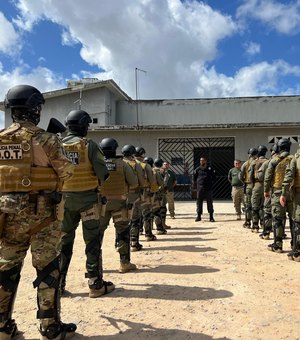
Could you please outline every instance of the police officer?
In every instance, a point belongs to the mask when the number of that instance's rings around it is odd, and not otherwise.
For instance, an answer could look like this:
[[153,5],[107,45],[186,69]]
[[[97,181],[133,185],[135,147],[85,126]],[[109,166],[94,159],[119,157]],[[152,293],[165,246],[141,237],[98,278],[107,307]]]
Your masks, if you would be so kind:
[[154,194],[154,199],[152,209],[152,214],[153,220],[156,226],[157,231],[157,235],[162,235],[167,233],[165,222],[167,209],[165,204],[167,203],[165,195],[166,195],[166,183],[164,180],[162,167],[163,163],[163,160],[157,157],[154,161],[153,173],[156,181],[156,185],[152,187]]
[[100,142],[100,146],[104,153],[106,166],[110,176],[105,182],[101,184],[101,192],[108,200],[106,205],[104,217],[101,220],[101,230],[105,230],[109,224],[110,219],[112,218],[116,231],[116,246],[120,256],[120,264],[119,273],[125,273],[136,269],[136,265],[130,262],[130,222],[132,215],[133,204],[128,201],[129,188],[133,189],[138,187],[138,180],[137,176],[130,165],[122,159],[122,156],[117,156],[116,151],[118,147],[118,144],[116,140],[112,138],[105,138]]
[[132,216],[130,223],[131,228],[130,226],[131,250],[133,252],[142,250],[142,244],[139,243],[139,237],[140,225],[142,216],[142,212],[141,208],[144,183],[144,171],[142,167],[138,161],[134,157],[136,150],[133,145],[128,144],[124,145],[122,149],[123,159],[128,165],[132,167],[133,170],[137,176],[138,180],[138,187],[129,188],[128,199],[128,203],[133,205],[133,209]]
[[[291,142],[287,138],[283,138],[278,141],[278,148],[279,152],[270,162],[266,171],[264,181],[264,195],[266,199],[271,196],[272,214],[273,224],[274,242],[268,246],[268,250],[278,253],[282,252],[284,232],[284,221],[286,217],[286,212],[288,212],[291,231],[292,227],[293,205],[291,196],[289,193],[286,198],[286,203],[283,208],[280,203],[280,198],[282,191],[282,184],[286,169],[293,157],[290,153]],[[272,197],[270,193],[272,189]]]
[[284,208],[288,199],[293,186],[294,197],[293,201],[294,205],[293,209],[293,213],[294,221],[293,219],[292,240],[292,251],[287,254],[288,259],[300,262],[300,150],[298,150],[295,155],[286,169],[284,179],[282,185],[282,193],[280,199],[280,203]]
[[207,204],[207,209],[210,216],[210,222],[215,222],[213,215],[214,211],[213,204],[213,184],[215,180],[216,176],[215,170],[210,166],[209,166],[205,157],[200,157],[200,166],[195,169],[193,177],[194,182],[194,186],[197,190],[197,202],[196,200],[197,208],[197,216],[195,221],[201,221],[201,216],[203,212],[203,201],[206,200]]
[[0,204],[2,227],[0,253],[0,339],[11,339],[17,334],[17,326],[12,317],[15,298],[20,279],[20,274],[24,259],[31,245],[32,262],[37,272],[37,278],[32,282],[37,291],[37,298],[38,308],[37,317],[40,321],[40,327],[41,339],[62,339],[73,334],[76,329],[76,325],[63,323],[60,319],[60,305],[59,282],[60,277],[57,247],[61,233],[59,223],[56,216],[56,206],[61,198],[60,192],[62,183],[70,178],[73,172],[71,163],[65,154],[62,144],[56,135],[45,131],[37,126],[39,122],[44,98],[37,88],[27,85],[18,85],[13,87],[8,91],[4,103],[6,108],[10,108],[13,124],[0,132],[1,155],[0,160]]
[[62,225],[63,236],[60,244],[61,258],[61,269],[62,275],[61,286],[62,294],[65,289],[67,273],[72,256],[76,230],[81,219],[82,223],[83,236],[85,244],[86,264],[86,272],[85,277],[88,278],[89,293],[89,297],[94,298],[99,297],[114,290],[114,286],[112,282],[103,280],[102,260],[102,253],[101,248],[103,236],[100,230],[100,224],[99,207],[101,204],[101,198],[98,191],[99,186],[108,176],[104,160],[104,156],[98,145],[93,140],[86,138],[89,125],[92,121],[90,115],[86,112],[82,110],[71,110],[67,116],[65,122],[68,129],[67,135],[63,140],[63,144],[68,156],[72,161],[74,169],[74,174],[71,180],[64,183],[62,191],[65,203],[63,220]]
[[253,160],[256,159],[258,151],[256,148],[250,148],[248,151],[248,160],[244,162],[244,163],[241,168],[240,177],[241,180],[244,184],[244,195],[245,217],[245,221],[243,225],[246,228],[251,228],[252,212],[251,200],[253,185],[250,175],[250,166]]
[[268,159],[265,157],[268,149],[265,145],[260,145],[257,149],[258,151],[256,159],[251,162],[250,167],[250,176],[253,186],[251,198],[252,214],[252,232],[259,232],[259,223],[262,228],[264,228],[264,214],[263,210],[264,202],[264,173],[262,170],[262,166]]
[[[264,205],[263,209],[264,211],[264,215],[263,232],[258,236],[261,238],[267,240],[270,238],[270,234],[272,230],[272,219],[271,198],[271,194],[270,196],[264,199]],[[274,143],[270,149],[271,154],[271,158],[262,164],[261,168],[261,172],[265,177],[265,173],[271,159],[275,157],[278,153],[278,147],[277,143]]]
[[[145,181],[146,184],[144,192],[144,201],[142,207],[143,219],[143,223],[145,230],[145,237],[146,241],[154,241],[158,238],[152,233],[153,227],[153,219],[152,212],[154,201],[155,190],[153,190],[154,186],[158,191],[158,186],[154,174],[152,170],[153,169],[154,161],[152,157],[145,157],[142,163],[145,167],[145,173],[147,177]],[[137,155],[136,158],[141,159]]]

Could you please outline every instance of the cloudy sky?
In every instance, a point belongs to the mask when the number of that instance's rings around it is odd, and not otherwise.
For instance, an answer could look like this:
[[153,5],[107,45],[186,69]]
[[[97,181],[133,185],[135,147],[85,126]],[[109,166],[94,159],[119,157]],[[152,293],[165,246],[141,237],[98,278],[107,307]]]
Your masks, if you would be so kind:
[[[42,92],[66,87],[67,80],[91,77],[101,80],[112,79],[132,98],[136,98],[135,74],[138,81],[138,99],[154,99],[195,98],[270,95],[291,95],[300,93],[300,0],[283,1],[271,0],[210,0],[204,1],[186,0],[6,0],[0,0],[0,100],[2,101],[8,89],[13,85],[26,83],[38,87]],[[147,72],[135,71],[136,67]]]

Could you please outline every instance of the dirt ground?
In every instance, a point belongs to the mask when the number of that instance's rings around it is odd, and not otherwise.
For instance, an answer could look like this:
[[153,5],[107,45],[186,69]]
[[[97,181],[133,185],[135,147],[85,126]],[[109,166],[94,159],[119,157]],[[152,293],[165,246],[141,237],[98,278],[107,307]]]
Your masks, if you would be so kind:
[[[138,271],[124,274],[118,274],[119,258],[114,248],[114,229],[112,224],[105,235],[103,252],[104,264],[104,279],[112,281],[116,286],[115,291],[103,297],[92,299],[88,297],[87,281],[84,277],[85,258],[81,228],[78,229],[75,248],[67,282],[67,288],[72,294],[61,299],[62,321],[76,323],[78,327],[77,334],[72,339],[128,339],[132,340],[149,339],[196,339],[300,339],[300,263],[289,261],[286,254],[290,249],[290,239],[285,240],[283,254],[270,253],[266,248],[270,241],[262,240],[248,229],[242,228],[242,221],[236,221],[231,202],[215,202],[215,223],[208,222],[207,214],[203,214],[203,221],[195,223],[195,202],[176,202],[176,220],[166,220],[172,226],[167,235],[158,236],[158,240],[154,242],[147,242],[141,237],[144,248],[141,252],[132,253],[132,262],[138,266]],[[31,257],[30,252],[26,259],[22,274],[21,282],[16,301],[14,317],[21,332],[17,339],[38,339],[36,318],[36,292],[31,286],[36,274],[31,265]]]

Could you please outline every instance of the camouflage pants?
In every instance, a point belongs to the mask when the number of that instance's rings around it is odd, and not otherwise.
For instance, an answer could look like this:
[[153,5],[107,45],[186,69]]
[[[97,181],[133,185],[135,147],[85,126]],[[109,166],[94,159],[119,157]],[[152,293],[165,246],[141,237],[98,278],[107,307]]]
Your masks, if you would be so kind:
[[[58,286],[59,276],[58,255],[57,248],[61,235],[60,227],[57,221],[51,223],[35,233],[31,235],[33,226],[38,224],[53,214],[53,206],[48,202],[44,207],[43,214],[37,214],[36,203],[28,201],[30,196],[22,194],[22,201],[17,214],[9,213],[7,216],[1,239],[0,252],[0,314],[1,322],[11,318],[11,314],[13,310],[14,300],[18,287],[22,265],[28,250],[31,246],[32,264],[37,272],[37,278],[33,284],[37,289],[38,310],[37,318],[41,320],[41,324],[44,326],[52,323],[56,320],[60,321]],[[53,278],[52,284],[46,279]],[[43,277],[39,276],[42,270],[44,272]],[[44,313],[48,311],[48,316]]]
[[106,207],[105,216],[100,218],[100,228],[104,234],[104,232],[108,226],[111,218],[112,218],[114,225],[116,233],[116,247],[119,253],[121,263],[126,263],[130,262],[130,221],[131,217],[125,200],[112,200],[108,200]]
[[293,230],[293,236],[292,241],[293,239],[293,250],[296,251],[300,252],[300,192],[296,192],[293,201],[294,204],[293,209],[293,217],[294,221]]
[[253,185],[251,184],[246,184],[246,186],[244,194],[244,198],[245,214],[245,221],[246,223],[250,223],[252,219],[252,207],[251,203],[252,191]]
[[272,195],[271,201],[272,209],[273,227],[274,237],[274,243],[275,243],[280,247],[282,247],[283,242],[284,228],[284,222],[286,218],[286,213],[288,213],[289,221],[290,219],[290,224],[291,234],[293,234],[293,221],[292,223],[293,217],[293,203],[290,197],[288,197],[286,203],[285,207],[281,206],[279,201],[281,193],[282,192],[274,192]]
[[237,215],[241,215],[242,213],[242,209],[241,209],[243,202],[243,198],[244,194],[243,191],[243,187],[237,187],[233,186],[232,189],[231,194],[235,210]]
[[164,206],[163,203],[163,197],[162,193],[159,192],[154,194],[154,199],[152,209],[152,221],[154,221],[156,226],[157,230],[163,230],[163,217],[162,215],[166,216],[166,198],[164,201]]
[[166,196],[167,203],[169,212],[171,217],[174,217],[175,215],[175,209],[174,196],[174,192],[172,191],[167,191]]
[[264,221],[264,214],[263,210],[264,204],[264,192],[263,183],[258,182],[256,183],[255,183],[253,188],[252,191],[251,201],[252,211],[252,217],[253,227],[259,228],[258,227],[260,221],[261,227],[263,227]]
[[79,225],[80,221],[82,221],[83,238],[85,243],[86,265],[86,277],[90,278],[95,277],[102,279],[102,253],[101,249],[103,237],[103,233],[101,233],[100,226],[99,216],[97,216],[96,206],[98,203],[98,194],[94,191],[85,191],[87,192],[73,193],[65,193],[64,196],[65,201],[64,216],[62,224],[62,229],[63,235],[60,242],[61,260],[61,272],[64,277],[66,277],[72,256],[74,243],[76,234],[76,230]]
[[143,224],[145,231],[145,235],[152,235],[152,210],[154,198],[154,194],[149,191],[147,191],[145,190],[141,204],[142,216],[143,220]]
[[271,197],[267,197],[269,198],[265,198],[264,203],[264,229],[263,231],[264,233],[269,235],[272,230],[272,210],[271,201]]
[[133,206],[132,219],[131,217],[130,226],[130,235],[132,244],[134,244],[138,242],[139,240],[139,234],[141,222],[142,215],[142,211],[141,204],[142,204],[141,199],[137,199],[139,200],[136,200]]

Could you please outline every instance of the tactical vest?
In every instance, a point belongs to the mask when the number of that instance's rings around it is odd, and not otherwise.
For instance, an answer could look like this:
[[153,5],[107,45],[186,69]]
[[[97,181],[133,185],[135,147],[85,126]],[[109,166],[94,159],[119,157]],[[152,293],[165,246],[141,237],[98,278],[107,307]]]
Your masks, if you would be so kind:
[[143,170],[144,174],[144,188],[148,188],[150,187],[150,183],[145,169],[147,164],[147,163],[142,162],[138,160],[137,161],[141,166]]
[[88,154],[88,140],[84,138],[74,143],[66,144],[68,143],[63,143],[66,153],[67,157],[71,160],[74,167],[74,171],[73,175],[70,180],[64,182],[62,190],[64,192],[78,192],[96,189],[98,186],[98,178],[95,173],[92,164],[89,159]]
[[294,187],[296,188],[300,188],[300,159],[299,154],[297,154],[295,155],[296,163],[296,171],[294,179]]
[[157,182],[156,173],[161,170],[153,168],[152,169],[154,176],[155,180],[154,183],[151,184],[150,188],[152,192],[156,192],[158,191],[160,187]]
[[277,161],[278,159],[279,163],[276,166],[274,173],[273,182],[272,184],[274,188],[281,188],[285,173],[285,171],[290,162],[293,157],[292,155],[289,155],[283,159],[282,158],[281,162],[279,157],[275,160]]
[[251,183],[250,172],[249,172],[252,159],[251,161],[250,159],[246,161],[245,164],[244,179],[244,183],[248,184]]
[[109,173],[109,177],[101,186],[101,194],[105,196],[109,199],[126,199],[128,192],[128,186],[125,179],[124,170],[124,164],[122,159],[117,158],[115,159],[106,159],[105,161],[107,169]]
[[[127,163],[133,170],[135,174],[137,174],[136,167],[136,162],[135,160],[127,159],[123,158],[123,161]],[[134,187],[129,186],[129,190],[134,189],[136,189],[136,186]]]
[[0,192],[19,192],[42,191],[55,191],[59,180],[57,175],[53,168],[47,165],[43,166],[38,165],[34,165],[33,146],[32,138],[39,132],[45,131],[44,130],[31,124],[25,124],[13,123],[9,128],[5,129],[0,132]]
[[256,182],[262,182],[264,181],[263,174],[261,174],[261,169],[262,165],[268,160],[265,158],[259,158],[255,160],[254,171],[254,178]]

